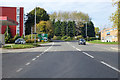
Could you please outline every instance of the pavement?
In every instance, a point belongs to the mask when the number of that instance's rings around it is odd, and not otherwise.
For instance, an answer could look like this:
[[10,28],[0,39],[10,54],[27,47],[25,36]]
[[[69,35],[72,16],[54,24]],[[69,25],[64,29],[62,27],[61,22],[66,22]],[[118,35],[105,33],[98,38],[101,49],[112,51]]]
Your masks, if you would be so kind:
[[118,73],[120,73],[120,71],[118,68],[118,51],[119,50],[111,49],[111,47],[115,48],[118,46],[116,45],[109,45],[111,46],[105,45],[98,45],[94,44],[80,45],[75,41],[68,42],[60,41],[55,41],[48,44],[43,44],[43,46],[41,47],[26,49],[22,49],[16,50],[9,52],[10,50],[3,53],[2,56],[2,77],[5,78],[118,78]]

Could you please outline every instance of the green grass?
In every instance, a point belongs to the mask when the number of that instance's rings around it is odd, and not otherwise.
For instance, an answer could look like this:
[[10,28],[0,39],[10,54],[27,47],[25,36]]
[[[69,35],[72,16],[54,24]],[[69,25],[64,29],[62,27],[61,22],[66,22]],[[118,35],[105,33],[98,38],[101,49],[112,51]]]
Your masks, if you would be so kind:
[[101,40],[96,40],[92,41],[87,41],[88,43],[101,44],[118,44],[118,42],[101,42]]
[[39,47],[41,45],[39,44],[47,43],[49,42],[37,42],[37,44],[32,43],[20,44],[15,44],[3,46],[3,48],[10,49],[21,49],[30,48]]

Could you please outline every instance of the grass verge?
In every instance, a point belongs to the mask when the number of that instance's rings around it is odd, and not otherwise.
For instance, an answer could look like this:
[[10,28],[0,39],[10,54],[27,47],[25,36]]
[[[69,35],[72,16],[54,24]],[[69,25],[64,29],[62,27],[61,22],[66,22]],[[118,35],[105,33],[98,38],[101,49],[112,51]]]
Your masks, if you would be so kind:
[[101,44],[118,44],[118,42],[101,42],[101,40],[96,40],[92,41],[87,41],[88,43]]
[[30,48],[39,47],[41,45],[39,44],[47,43],[49,42],[37,42],[37,44],[32,43],[20,44],[15,44],[3,46],[3,48],[8,49],[21,49]]

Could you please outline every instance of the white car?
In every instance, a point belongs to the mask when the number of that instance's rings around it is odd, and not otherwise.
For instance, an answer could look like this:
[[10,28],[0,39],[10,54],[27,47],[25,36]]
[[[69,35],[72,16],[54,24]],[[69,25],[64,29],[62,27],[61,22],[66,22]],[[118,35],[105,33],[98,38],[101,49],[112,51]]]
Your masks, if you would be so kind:
[[16,44],[25,44],[26,42],[24,39],[20,38],[16,40],[15,43]]

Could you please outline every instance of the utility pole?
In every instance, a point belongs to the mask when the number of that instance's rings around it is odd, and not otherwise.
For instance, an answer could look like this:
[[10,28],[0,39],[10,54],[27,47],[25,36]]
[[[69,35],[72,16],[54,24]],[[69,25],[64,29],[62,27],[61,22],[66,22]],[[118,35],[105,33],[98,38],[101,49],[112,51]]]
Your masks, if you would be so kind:
[[86,38],[88,41],[87,36],[87,21],[86,24]]
[[36,6],[35,9],[35,39],[34,43],[36,43]]
[[32,39],[32,26],[31,28],[31,41]]

